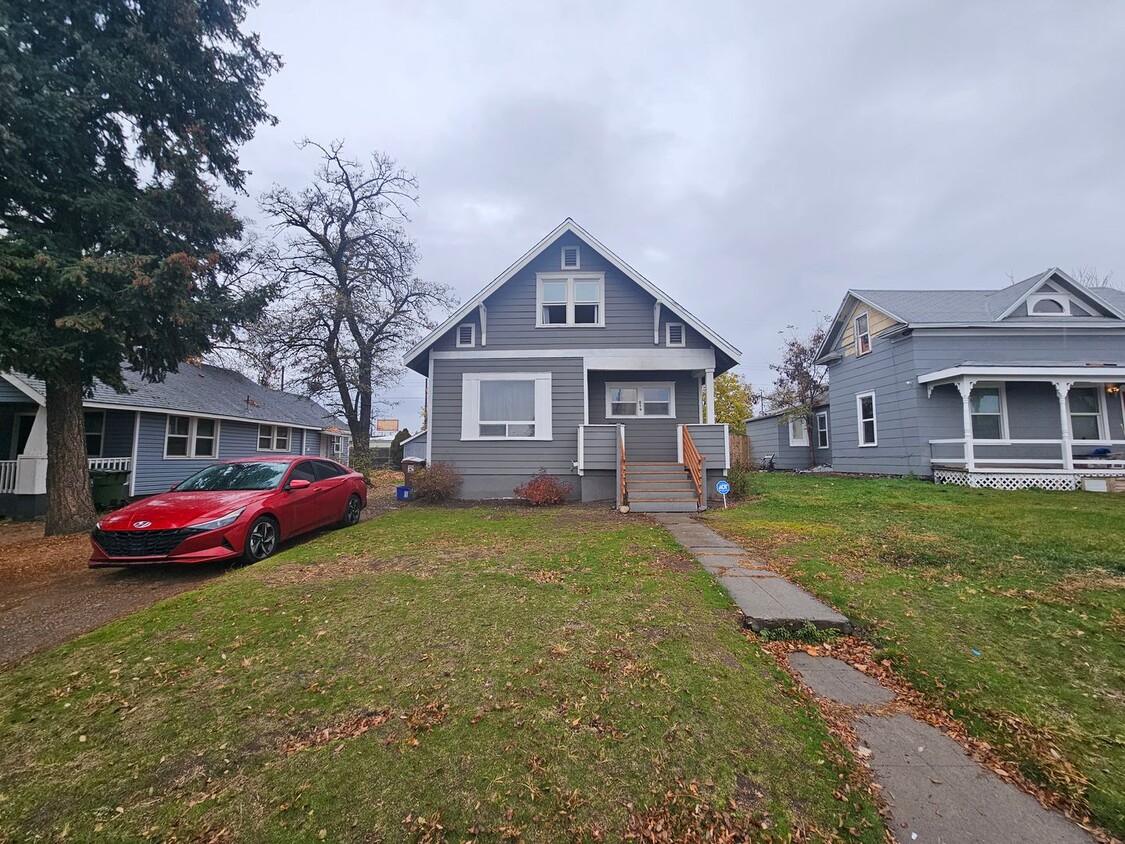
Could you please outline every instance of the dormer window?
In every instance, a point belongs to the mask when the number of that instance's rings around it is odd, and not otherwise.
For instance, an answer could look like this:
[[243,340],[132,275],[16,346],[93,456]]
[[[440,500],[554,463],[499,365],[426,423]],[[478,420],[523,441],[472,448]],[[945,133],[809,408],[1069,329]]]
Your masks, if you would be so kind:
[[580,269],[580,254],[578,246],[564,246],[562,250],[561,268],[565,270],[568,269]]
[[666,346],[671,347],[681,347],[685,346],[685,332],[683,323],[674,323],[670,322],[666,324]]
[[475,347],[475,325],[471,323],[465,324],[459,325],[457,331],[456,346],[459,348]]
[[871,351],[871,346],[869,328],[869,315],[865,312],[856,316],[854,322],[854,331],[857,356],[865,355]]
[[604,274],[555,274],[537,275],[537,327],[562,327],[571,326],[604,327]]

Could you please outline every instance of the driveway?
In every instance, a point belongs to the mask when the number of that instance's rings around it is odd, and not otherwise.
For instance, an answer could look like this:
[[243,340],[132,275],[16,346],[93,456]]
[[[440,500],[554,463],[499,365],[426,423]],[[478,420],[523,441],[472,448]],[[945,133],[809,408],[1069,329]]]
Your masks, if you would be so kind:
[[42,523],[0,523],[0,667],[7,667],[33,653],[67,641],[167,597],[195,588],[227,572],[227,565],[205,565],[189,567],[158,566],[133,569],[88,569],[89,541],[86,534],[46,538],[42,537]]

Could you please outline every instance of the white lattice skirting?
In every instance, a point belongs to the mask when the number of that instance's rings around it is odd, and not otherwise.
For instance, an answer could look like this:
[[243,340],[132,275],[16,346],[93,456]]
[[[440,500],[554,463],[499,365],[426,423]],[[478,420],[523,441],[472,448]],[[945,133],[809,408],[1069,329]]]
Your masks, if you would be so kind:
[[1080,488],[1082,477],[1124,477],[1125,472],[1065,473],[1037,474],[1001,473],[941,469],[934,471],[934,482],[940,484],[951,484],[970,487],[1003,490],[1041,489],[1055,491],[1074,491]]

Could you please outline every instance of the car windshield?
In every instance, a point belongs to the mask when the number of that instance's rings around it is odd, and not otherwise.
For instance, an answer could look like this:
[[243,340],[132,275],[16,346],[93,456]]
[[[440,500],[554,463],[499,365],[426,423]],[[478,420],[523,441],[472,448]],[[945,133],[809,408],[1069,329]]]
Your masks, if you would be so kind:
[[244,462],[219,464],[208,467],[193,475],[175,487],[175,491],[265,490],[277,488],[288,467],[288,462]]

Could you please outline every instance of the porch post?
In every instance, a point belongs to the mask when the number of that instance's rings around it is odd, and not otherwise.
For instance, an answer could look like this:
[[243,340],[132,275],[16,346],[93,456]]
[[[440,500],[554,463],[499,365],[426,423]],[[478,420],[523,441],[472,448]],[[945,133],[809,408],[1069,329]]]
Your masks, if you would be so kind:
[[967,471],[972,472],[975,468],[975,460],[972,424],[971,394],[975,381],[962,377],[957,383],[957,387],[962,397],[964,449],[965,466]]
[[705,369],[706,410],[707,424],[715,424],[715,406],[714,383],[714,368]]
[[1073,439],[1068,400],[1068,395],[1074,381],[1053,380],[1054,385],[1059,399],[1063,468],[1067,470],[1073,470],[1073,450],[1072,445]]

